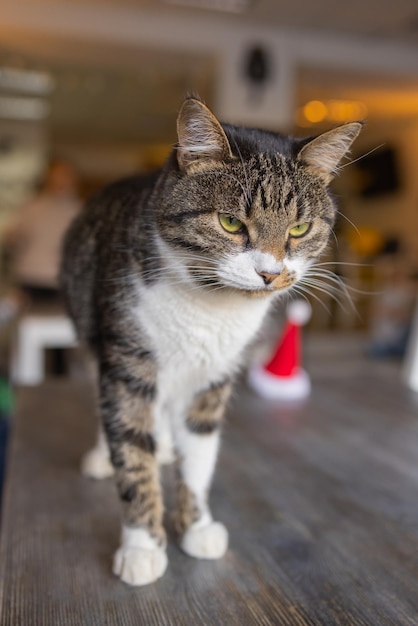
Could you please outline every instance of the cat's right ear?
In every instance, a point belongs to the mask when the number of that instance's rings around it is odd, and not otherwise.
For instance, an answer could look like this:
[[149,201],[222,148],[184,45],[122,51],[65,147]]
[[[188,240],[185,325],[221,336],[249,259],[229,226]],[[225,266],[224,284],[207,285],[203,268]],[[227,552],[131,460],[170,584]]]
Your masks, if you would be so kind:
[[177,119],[177,131],[178,137],[177,158],[180,169],[188,173],[196,164],[205,161],[223,161],[232,156],[231,148],[225,133],[220,123],[208,108],[200,101],[195,98],[187,98],[182,106]]

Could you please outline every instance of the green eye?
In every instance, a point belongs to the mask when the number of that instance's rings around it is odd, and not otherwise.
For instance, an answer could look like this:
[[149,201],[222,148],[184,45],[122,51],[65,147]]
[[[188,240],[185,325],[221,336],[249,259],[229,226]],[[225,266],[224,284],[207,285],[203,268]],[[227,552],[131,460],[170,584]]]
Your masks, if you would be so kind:
[[291,237],[298,238],[303,236],[307,234],[307,233],[310,229],[311,225],[310,223],[303,223],[293,227],[289,230],[289,234]]
[[232,233],[238,233],[242,231],[245,225],[239,220],[231,215],[224,213],[219,213],[219,220],[221,225],[227,232]]

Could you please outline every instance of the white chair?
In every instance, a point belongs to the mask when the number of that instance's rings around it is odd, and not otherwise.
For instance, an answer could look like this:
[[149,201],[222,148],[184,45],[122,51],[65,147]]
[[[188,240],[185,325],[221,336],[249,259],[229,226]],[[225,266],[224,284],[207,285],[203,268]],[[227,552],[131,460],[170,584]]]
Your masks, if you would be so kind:
[[45,378],[45,360],[44,349],[49,348],[60,348],[73,347],[77,345],[76,333],[70,320],[65,314],[47,315],[34,315],[29,314],[24,316],[19,320],[12,354],[11,369],[11,379],[14,384],[23,385],[39,385]]

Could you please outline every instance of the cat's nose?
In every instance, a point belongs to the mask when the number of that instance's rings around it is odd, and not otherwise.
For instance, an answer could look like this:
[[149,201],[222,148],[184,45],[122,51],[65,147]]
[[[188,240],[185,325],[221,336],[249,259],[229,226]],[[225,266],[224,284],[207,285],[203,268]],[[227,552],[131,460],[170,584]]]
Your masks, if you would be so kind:
[[270,285],[279,275],[280,277],[280,273],[256,272],[263,278],[265,285]]

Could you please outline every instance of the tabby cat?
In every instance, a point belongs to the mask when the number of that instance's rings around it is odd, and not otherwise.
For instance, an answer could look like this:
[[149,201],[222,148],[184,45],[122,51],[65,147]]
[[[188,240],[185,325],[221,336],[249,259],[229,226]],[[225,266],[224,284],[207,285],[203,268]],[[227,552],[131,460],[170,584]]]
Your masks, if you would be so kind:
[[179,480],[176,520],[181,548],[192,557],[215,559],[222,557],[228,546],[228,533],[222,523],[213,520],[208,504],[208,492],[218,452],[221,425],[232,382],[242,362],[242,352],[256,334],[272,302],[298,282],[327,245],[336,211],[328,186],[340,162],[361,129],[361,122],[348,123],[315,138],[300,140],[270,132],[222,124],[197,97],[186,98],[177,119],[178,143],[162,169],[149,177],[135,177],[111,185],[93,199],[71,227],[65,241],[61,277],[64,296],[81,341],[88,346],[98,365],[99,408],[108,446],[102,437],[85,462],[85,472],[98,477],[114,472],[123,510],[121,544],[114,557],[113,571],[126,583],[145,586],[162,576],[167,566],[166,538],[162,522],[163,512],[158,463],[170,457],[172,441],[178,458]]

